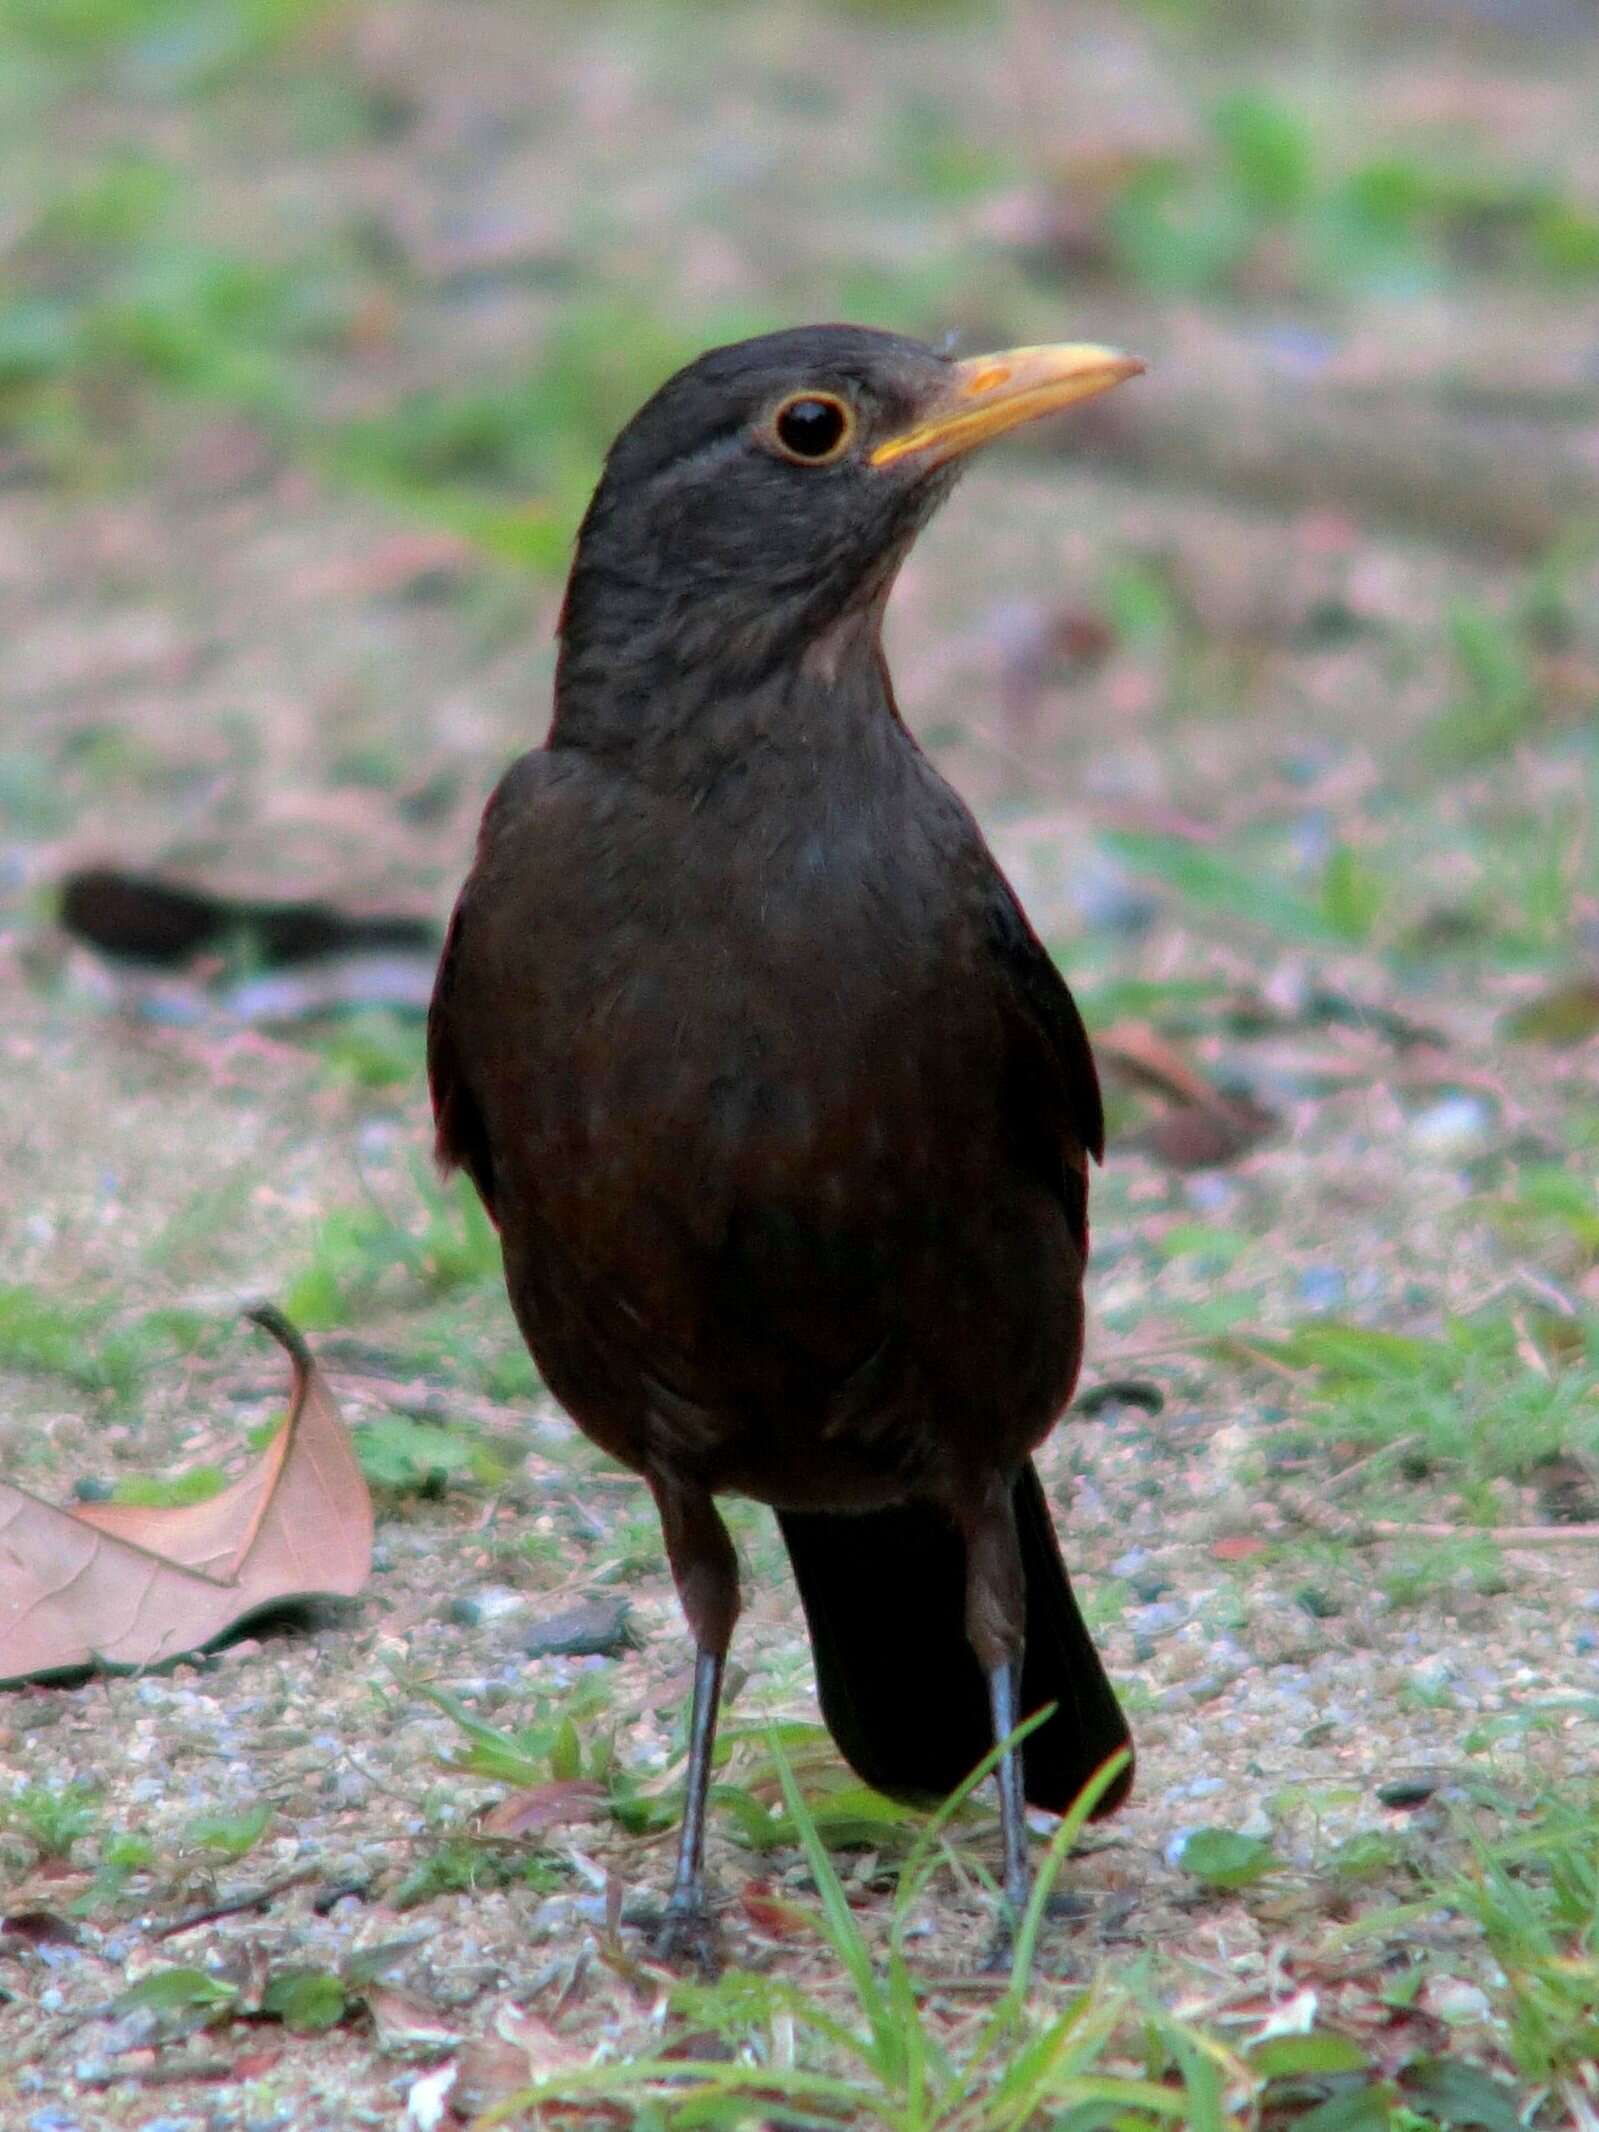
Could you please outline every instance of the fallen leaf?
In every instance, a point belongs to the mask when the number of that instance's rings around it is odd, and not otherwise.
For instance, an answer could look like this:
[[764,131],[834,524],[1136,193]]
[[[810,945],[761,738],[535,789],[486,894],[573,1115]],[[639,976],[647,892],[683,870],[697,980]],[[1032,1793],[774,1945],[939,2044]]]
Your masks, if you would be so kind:
[[1530,1475],[1536,1487],[1539,1511],[1545,1522],[1558,1525],[1590,1524],[1599,1520],[1599,1479],[1589,1464],[1574,1453],[1550,1453],[1536,1462]]
[[627,1651],[641,1649],[641,1640],[631,1621],[629,1605],[625,1599],[607,1599],[588,1602],[532,1624],[519,1640],[522,1651],[532,1657],[618,1656]]
[[245,949],[253,966],[268,968],[317,960],[335,954],[436,953],[440,936],[430,918],[408,913],[363,913],[346,911],[325,902],[280,902],[219,894],[198,885],[109,866],[76,869],[62,880],[58,917],[65,931],[117,960],[157,966],[181,965],[200,952]]
[[528,2086],[527,2061],[519,2049],[503,2039],[491,2034],[466,2043],[448,2069],[452,2076],[448,2088],[451,2115],[470,2123]]
[[1502,1033],[1516,1040],[1540,1042],[1561,1048],[1579,1045],[1599,1034],[1599,976],[1585,976],[1566,981],[1506,1016],[1501,1025]]
[[275,2067],[283,2055],[281,2048],[260,2048],[242,2054],[232,2062],[231,2078],[240,2082],[259,2079]]
[[1171,1043],[1146,1022],[1119,1020],[1098,1033],[1093,1044],[1100,1061],[1132,1084],[1151,1091],[1175,1103],[1204,1109],[1225,1108],[1230,1101]]
[[1239,1561],[1248,1559],[1264,1551],[1268,1543],[1262,1538],[1252,1535],[1237,1535],[1220,1538],[1212,1543],[1210,1550],[1213,1559],[1220,1561]]
[[501,1838],[518,1838],[575,1822],[584,1822],[605,1818],[607,1808],[605,1788],[594,1780],[570,1779],[511,1792],[483,1815],[479,1827],[484,1835]]
[[373,1525],[370,1498],[343,1421],[302,1339],[278,1313],[264,1308],[250,1314],[289,1354],[294,1371],[290,1417],[255,1465],[230,1487],[202,1502],[170,1507],[110,1503],[61,1507],[0,1481],[0,1685],[87,1668],[144,1669],[206,1647],[253,1615],[287,1602],[358,1593],[370,1573]]
[[1176,1859],[1181,1870],[1209,1886],[1228,1890],[1246,1887],[1276,1870],[1279,1863],[1268,1841],[1219,1827],[1204,1827],[1189,1832]]
[[1159,1415],[1165,1407],[1165,1397],[1158,1386],[1146,1380],[1134,1378],[1115,1378],[1105,1380],[1080,1392],[1074,1402],[1073,1410],[1089,1419],[1118,1406],[1132,1407],[1150,1415]]
[[740,1906],[751,1925],[768,1937],[782,1939],[815,1931],[814,1919],[799,1906],[774,1895],[766,1883],[753,1882],[744,1886],[739,1893]]
[[35,1947],[50,1945],[78,1945],[83,1937],[77,1927],[57,1913],[46,1909],[17,1909],[0,1918],[0,1936],[13,1937]]
[[461,2041],[460,2027],[424,2001],[390,1986],[372,1986],[364,1993],[365,2003],[373,2022],[379,2050],[389,2057],[435,2057],[456,2047]]
[[522,2053],[529,2079],[541,2079],[561,2070],[590,2063],[590,2050],[562,2034],[531,2010],[507,2001],[497,2010],[491,2025],[494,2033]]
[[331,1973],[304,1966],[294,1966],[270,1975],[262,1992],[259,2010],[268,2017],[279,2019],[290,2032],[304,2035],[319,2034],[340,2024],[349,2009],[350,1999],[341,1980]]
[[1102,1065],[1132,1085],[1163,1098],[1169,1106],[1138,1138],[1157,1158],[1179,1169],[1209,1168],[1232,1161],[1262,1140],[1276,1123],[1275,1114],[1249,1097],[1224,1093],[1147,1022],[1121,1021],[1100,1032],[1093,1042]]
[[1225,1109],[1188,1106],[1172,1107],[1152,1122],[1139,1137],[1140,1143],[1170,1167],[1187,1170],[1210,1169],[1232,1162],[1263,1140],[1276,1122],[1271,1111],[1242,1098]]

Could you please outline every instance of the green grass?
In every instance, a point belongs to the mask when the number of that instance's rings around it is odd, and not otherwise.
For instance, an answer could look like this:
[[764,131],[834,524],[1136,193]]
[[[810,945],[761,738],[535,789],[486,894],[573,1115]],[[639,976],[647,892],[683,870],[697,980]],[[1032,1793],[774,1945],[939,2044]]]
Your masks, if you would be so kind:
[[1590,1789],[1573,1796],[1545,1795],[1506,1816],[1512,1832],[1497,1838],[1484,1833],[1480,1819],[1461,1816],[1458,1829],[1469,1862],[1440,1876],[1433,1891],[1436,1901],[1475,1927],[1494,1964],[1486,1983],[1513,2062],[1528,2082],[1574,2093],[1599,2059],[1599,1793]]
[[[1134,871],[1158,880],[1184,902],[1208,913],[1217,913],[1301,945],[1328,948],[1344,943],[1355,914],[1374,913],[1382,900],[1362,862],[1340,860],[1336,852],[1318,886],[1310,894],[1283,879],[1283,854],[1268,840],[1258,839],[1235,855],[1210,846],[1145,832],[1117,831],[1106,837],[1110,848]],[[1356,880],[1345,878],[1350,865],[1360,869]]]
[[404,1415],[387,1415],[358,1425],[351,1431],[363,1472],[370,1486],[388,1494],[436,1497],[453,1484],[467,1482],[490,1488],[504,1481],[509,1466],[478,1434],[460,1426],[414,1420]]
[[1173,2018],[1137,1991],[1100,1983],[1049,2009],[1032,1996],[1034,1966],[1049,1893],[1087,1815],[1093,1787],[1064,1822],[1044,1859],[1002,1988],[970,2036],[951,2049],[906,1951],[914,1908],[941,1867],[940,1838],[965,1791],[928,1824],[901,1868],[883,1955],[868,1945],[798,1785],[773,1741],[783,1797],[819,1899],[817,1907],[786,1905],[822,1941],[848,1984],[848,2005],[824,2004],[777,1973],[730,1972],[714,1985],[681,1984],[673,1994],[674,2011],[697,2033],[720,2037],[727,2057],[640,2058],[553,2073],[488,2111],[485,2124],[519,2121],[526,2112],[563,2102],[625,2110],[634,2124],[662,2131],[773,2120],[811,2128],[870,2122],[902,2132],[1016,2132],[1048,2114],[1050,2123],[1110,2124],[1140,2132],[1171,2123],[1219,2129],[1227,2121],[1226,2090],[1254,2084],[1234,2052]]
[[1486,1218],[1515,1244],[1544,1250],[1573,1260],[1580,1269],[1599,1260],[1599,1165],[1575,1153],[1568,1163],[1534,1163],[1516,1172],[1512,1191],[1504,1199],[1492,1202],[1482,1210]]
[[1330,1438],[1376,1448],[1406,1439],[1409,1459],[1417,1473],[1436,1468],[1471,1500],[1476,1495],[1484,1524],[1499,1518],[1491,1496],[1481,1494],[1485,1484],[1500,1477],[1527,1479],[1541,1460],[1559,1451],[1599,1454],[1599,1319],[1548,1321],[1536,1364],[1526,1354],[1527,1326],[1497,1313],[1450,1321],[1442,1335],[1422,1338],[1325,1320],[1307,1324],[1283,1341],[1259,1343],[1280,1361],[1306,1373],[1311,1413]]
[[312,1238],[309,1258],[282,1298],[285,1313],[305,1330],[324,1330],[354,1322],[386,1300],[438,1301],[456,1293],[500,1283],[501,1267],[498,1237],[470,1181],[460,1176],[442,1185],[419,1163],[410,1174],[415,1196],[406,1211],[419,1210],[421,1223],[401,1220],[375,1201],[335,1209],[320,1222]]
[[248,1855],[267,1833],[274,1818],[274,1808],[266,1801],[256,1805],[231,1813],[214,1813],[198,1816],[187,1824],[183,1833],[184,1841],[195,1849],[232,1863]]
[[188,1312],[155,1311],[122,1319],[104,1302],[63,1299],[28,1283],[0,1287],[0,1368],[57,1377],[85,1392],[104,1395],[112,1403],[126,1404],[134,1398],[152,1364],[175,1353],[191,1353],[210,1339],[210,1324]]
[[331,475],[377,494],[405,513],[461,534],[504,561],[545,573],[563,573],[572,539],[612,437],[646,396],[708,341],[755,329],[749,320],[712,321],[691,335],[669,327],[655,310],[639,299],[595,295],[566,311],[530,369],[500,381],[417,392],[380,415],[347,424],[327,439],[320,453]]
[[1248,293],[1264,269],[1275,285],[1312,300],[1361,292],[1415,294],[1455,277],[1487,272],[1561,286],[1599,281],[1599,211],[1555,182],[1482,162],[1444,159],[1398,143],[1340,169],[1331,167],[1308,116],[1279,94],[1241,87],[1214,102],[1206,119],[1206,137],[1190,154],[1160,153],[1142,159],[1124,179],[1109,208],[1106,230],[1115,267],[1134,284],[1162,295]]
[[29,1782],[16,1788],[7,1799],[0,1800],[0,1827],[16,1830],[26,1839],[40,1859],[55,1861],[67,1859],[76,1841],[92,1833],[99,1823],[98,1793],[86,1785],[71,1783],[60,1787]]
[[399,1881],[389,1899],[397,1910],[406,1910],[434,1901],[436,1897],[521,1886],[541,1895],[553,1894],[571,1883],[573,1869],[567,1861],[552,1853],[491,1842],[461,1831],[422,1851]]

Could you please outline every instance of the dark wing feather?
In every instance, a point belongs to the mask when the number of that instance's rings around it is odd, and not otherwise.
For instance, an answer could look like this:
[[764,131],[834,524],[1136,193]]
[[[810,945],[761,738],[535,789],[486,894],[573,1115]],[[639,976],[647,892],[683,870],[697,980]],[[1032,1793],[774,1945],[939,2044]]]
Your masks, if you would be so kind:
[[442,1172],[463,1168],[471,1177],[491,1218],[497,1221],[494,1166],[485,1119],[469,1087],[456,1037],[452,994],[471,882],[456,905],[448,928],[429,1009],[427,1029],[427,1068],[435,1125],[435,1157]]
[[1014,1037],[1006,1111],[1017,1134],[1027,1143],[1028,1158],[1054,1175],[1082,1250],[1087,1246],[1087,1156],[1101,1162],[1104,1150],[1104,1117],[1099,1081],[1087,1032],[1072,994],[1005,882],[999,881],[989,909],[989,945],[1002,971],[1013,1018]]

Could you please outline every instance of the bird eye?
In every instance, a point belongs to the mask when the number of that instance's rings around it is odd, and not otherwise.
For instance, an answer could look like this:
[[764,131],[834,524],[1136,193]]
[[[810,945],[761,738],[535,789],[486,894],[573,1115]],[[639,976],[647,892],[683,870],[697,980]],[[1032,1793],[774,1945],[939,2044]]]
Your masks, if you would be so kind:
[[850,409],[842,400],[830,394],[808,393],[794,396],[779,406],[774,419],[774,435],[784,455],[797,462],[816,465],[837,458],[853,435],[854,421]]

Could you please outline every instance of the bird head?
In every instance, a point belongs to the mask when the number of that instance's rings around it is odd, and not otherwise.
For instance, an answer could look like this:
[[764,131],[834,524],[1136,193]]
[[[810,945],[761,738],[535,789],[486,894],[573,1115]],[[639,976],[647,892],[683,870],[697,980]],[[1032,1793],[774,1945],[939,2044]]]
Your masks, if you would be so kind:
[[769,669],[805,660],[859,621],[872,636],[899,563],[972,451],[1017,427],[1095,396],[1143,369],[1141,362],[1097,345],[1059,343],[957,360],[910,338],[856,326],[824,325],[780,332],[710,351],[665,382],[617,437],[582,527],[562,624],[562,681],[570,688],[591,672],[626,690],[631,673],[650,672],[658,685],[712,661],[719,676],[749,681]]

